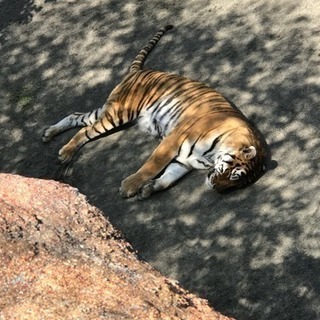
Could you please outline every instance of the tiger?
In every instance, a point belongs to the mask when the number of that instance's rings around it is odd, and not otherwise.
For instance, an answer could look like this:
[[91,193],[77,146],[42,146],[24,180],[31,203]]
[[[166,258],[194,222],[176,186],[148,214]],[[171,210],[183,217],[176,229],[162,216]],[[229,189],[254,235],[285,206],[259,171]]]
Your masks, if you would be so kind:
[[45,130],[42,139],[46,143],[59,133],[74,127],[84,127],[75,134],[71,140],[60,149],[58,157],[61,163],[69,163],[78,149],[91,140],[95,139],[103,134],[112,134],[115,129],[130,123],[137,122],[140,129],[161,139],[159,144],[138,171],[123,180],[119,189],[121,196],[125,198],[136,196],[140,199],[145,199],[155,192],[166,189],[171,186],[178,180],[193,169],[206,170],[206,185],[220,193],[250,184],[259,178],[264,170],[265,151],[262,139],[255,128],[233,103],[215,90],[203,83],[175,74],[147,69],[143,69],[146,58],[164,34],[174,26],[168,25],[158,31],[136,56],[123,80],[113,89],[102,107],[87,113],[73,113]]

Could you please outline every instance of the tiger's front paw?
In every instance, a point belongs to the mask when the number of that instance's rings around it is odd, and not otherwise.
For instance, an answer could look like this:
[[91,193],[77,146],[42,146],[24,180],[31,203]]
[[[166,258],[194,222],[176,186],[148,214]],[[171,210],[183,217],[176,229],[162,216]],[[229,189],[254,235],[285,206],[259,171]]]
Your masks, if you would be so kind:
[[130,176],[122,181],[120,189],[120,194],[123,198],[127,198],[135,196],[139,191],[142,185],[142,184],[138,177],[134,174]]
[[155,187],[155,182],[156,181],[152,180],[151,181],[144,185],[140,189],[138,195],[138,199],[140,200],[144,200],[150,197],[150,195],[156,191],[154,185]]

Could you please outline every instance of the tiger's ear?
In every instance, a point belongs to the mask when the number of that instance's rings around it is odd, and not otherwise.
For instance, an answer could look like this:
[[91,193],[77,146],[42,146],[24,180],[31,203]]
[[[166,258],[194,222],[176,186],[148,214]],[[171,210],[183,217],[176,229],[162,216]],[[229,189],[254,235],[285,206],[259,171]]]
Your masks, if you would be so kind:
[[250,160],[252,159],[256,156],[257,152],[255,147],[253,146],[248,146],[250,147],[246,147],[242,149],[242,152],[246,160]]

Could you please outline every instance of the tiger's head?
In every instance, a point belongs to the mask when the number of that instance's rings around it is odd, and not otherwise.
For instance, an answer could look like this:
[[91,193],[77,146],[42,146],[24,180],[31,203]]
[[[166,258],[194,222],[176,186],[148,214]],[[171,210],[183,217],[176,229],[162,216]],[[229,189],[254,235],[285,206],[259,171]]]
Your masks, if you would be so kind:
[[245,146],[233,152],[223,153],[218,154],[213,168],[208,172],[206,182],[209,187],[215,189],[219,192],[223,192],[228,189],[233,188],[242,187],[254,181],[261,174],[264,169],[262,161],[262,157],[257,151],[256,147],[252,146]]

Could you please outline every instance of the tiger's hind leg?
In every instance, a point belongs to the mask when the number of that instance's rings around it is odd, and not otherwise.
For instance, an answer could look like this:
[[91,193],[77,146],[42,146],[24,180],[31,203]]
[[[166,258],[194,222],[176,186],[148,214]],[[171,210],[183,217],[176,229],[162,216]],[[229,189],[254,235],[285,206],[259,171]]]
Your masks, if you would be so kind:
[[97,121],[97,119],[101,116],[103,109],[103,107],[87,113],[74,113],[66,117],[57,123],[53,125],[46,129],[42,137],[43,142],[47,142],[49,141],[55,136],[71,128],[88,126],[92,124]]
[[94,139],[101,135],[113,129],[119,125],[119,123],[115,124],[115,119],[109,118],[103,114],[98,120],[91,124],[83,128],[77,133],[73,137],[70,141],[59,150],[59,159],[62,163],[66,163],[70,162],[73,156],[79,148],[89,141]]
[[169,187],[175,182],[191,170],[192,169],[183,164],[179,162],[173,161],[175,162],[172,162],[168,165],[163,173],[159,178],[152,180],[145,185],[141,188],[138,195],[139,199],[145,199],[149,197],[152,193],[165,189]]

